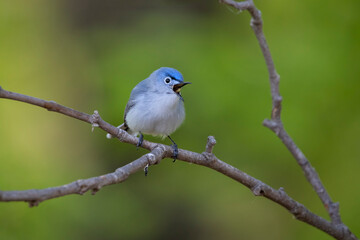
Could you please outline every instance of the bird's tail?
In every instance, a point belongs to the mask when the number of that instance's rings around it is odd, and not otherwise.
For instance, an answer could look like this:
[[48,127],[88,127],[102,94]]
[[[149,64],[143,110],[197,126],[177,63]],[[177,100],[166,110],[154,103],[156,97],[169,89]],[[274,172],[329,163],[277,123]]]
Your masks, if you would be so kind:
[[[117,127],[123,130],[127,130],[127,128],[124,123],[120,125]],[[106,137],[109,139],[114,138],[114,136],[108,133],[107,133]]]

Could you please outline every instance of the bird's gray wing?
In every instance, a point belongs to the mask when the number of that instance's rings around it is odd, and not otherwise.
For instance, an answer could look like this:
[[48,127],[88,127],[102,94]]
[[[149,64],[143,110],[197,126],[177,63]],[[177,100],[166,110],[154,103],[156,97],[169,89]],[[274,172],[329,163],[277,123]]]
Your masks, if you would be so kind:
[[125,109],[124,116],[124,127],[127,128],[123,130],[128,130],[128,126],[126,122],[126,117],[129,111],[134,107],[135,107],[139,100],[139,97],[141,100],[141,97],[147,94],[149,87],[148,79],[145,79],[135,86],[130,95],[130,97]]
[[122,129],[126,131],[127,131],[129,127],[128,126],[126,122],[126,118],[127,114],[131,108],[133,108],[136,104],[136,102],[130,99],[127,104],[125,109],[124,116],[124,122],[123,126],[124,125]]
[[126,123],[126,116],[133,107],[138,103],[140,97],[140,100],[142,96],[146,95],[149,89],[149,80],[147,79],[144,80],[138,83],[131,92],[129,100],[127,104],[126,105],[124,115],[124,124],[128,129],[128,127]]
[[[125,108],[124,115],[124,123],[117,127],[126,131],[130,130],[129,129],[129,128],[126,121],[126,117],[128,113],[137,103],[137,99],[145,94],[146,94],[148,87],[148,83],[146,80],[142,80],[137,86],[135,86],[130,95],[129,101],[128,102]],[[107,134],[107,138],[109,138],[109,139],[113,137],[111,134]]]

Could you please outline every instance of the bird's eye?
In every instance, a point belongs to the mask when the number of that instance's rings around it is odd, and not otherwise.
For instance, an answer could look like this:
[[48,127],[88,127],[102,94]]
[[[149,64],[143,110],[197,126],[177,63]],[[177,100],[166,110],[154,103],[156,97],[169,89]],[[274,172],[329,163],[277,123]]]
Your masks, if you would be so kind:
[[168,84],[171,82],[171,78],[170,77],[166,77],[164,80],[165,83]]

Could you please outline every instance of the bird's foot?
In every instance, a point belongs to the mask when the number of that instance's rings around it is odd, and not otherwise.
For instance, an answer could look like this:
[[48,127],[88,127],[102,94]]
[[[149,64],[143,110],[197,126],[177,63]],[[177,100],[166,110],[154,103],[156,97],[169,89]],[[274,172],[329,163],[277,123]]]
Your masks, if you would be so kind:
[[139,146],[140,148],[143,142],[143,135],[140,133],[139,139],[137,145],[136,146],[138,150]]
[[173,154],[172,159],[173,157],[173,162],[175,162],[177,158],[178,154],[178,147],[177,145],[174,141],[169,135],[168,137],[171,141],[173,144],[171,146],[173,149]]
[[173,149],[173,154],[172,159],[173,157],[173,162],[175,162],[177,158],[178,154],[178,148],[177,144],[173,143],[175,144],[172,144],[171,146]]

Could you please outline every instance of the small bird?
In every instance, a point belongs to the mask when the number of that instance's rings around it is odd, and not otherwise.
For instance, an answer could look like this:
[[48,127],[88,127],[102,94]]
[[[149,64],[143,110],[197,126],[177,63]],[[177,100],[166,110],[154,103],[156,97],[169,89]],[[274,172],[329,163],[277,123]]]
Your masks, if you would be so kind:
[[[182,123],[185,117],[184,100],[180,92],[182,87],[191,83],[189,82],[184,82],[182,74],[175,69],[167,67],[163,67],[153,72],[148,78],[147,78],[136,85],[132,91],[124,113],[124,123],[117,127],[126,131],[130,134],[136,136],[140,135],[137,147],[141,146],[143,141],[143,134],[146,134],[155,136],[168,137],[172,143],[174,163],[177,158],[178,153],[178,149],[177,145],[170,136]],[[107,138],[112,138],[112,134],[107,134]]]

